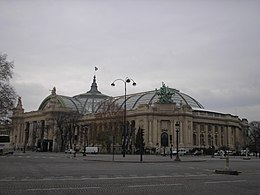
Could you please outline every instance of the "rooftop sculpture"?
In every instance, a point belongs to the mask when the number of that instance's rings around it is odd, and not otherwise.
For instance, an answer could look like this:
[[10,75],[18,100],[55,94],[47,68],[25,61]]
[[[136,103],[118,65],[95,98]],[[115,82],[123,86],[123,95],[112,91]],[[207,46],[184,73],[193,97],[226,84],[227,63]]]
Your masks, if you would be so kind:
[[165,104],[173,103],[172,97],[175,93],[174,90],[171,89],[167,86],[166,86],[164,82],[162,82],[162,86],[158,91],[156,88],[156,95],[160,96],[159,97],[159,99],[158,103]]

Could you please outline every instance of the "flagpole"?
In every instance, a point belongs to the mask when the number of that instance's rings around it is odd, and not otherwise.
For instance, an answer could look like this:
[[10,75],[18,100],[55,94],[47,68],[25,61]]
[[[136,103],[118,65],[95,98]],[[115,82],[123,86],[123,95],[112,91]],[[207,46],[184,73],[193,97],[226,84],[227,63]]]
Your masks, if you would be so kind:
[[95,66],[94,69],[94,75],[96,75],[97,70],[98,72],[98,67]]

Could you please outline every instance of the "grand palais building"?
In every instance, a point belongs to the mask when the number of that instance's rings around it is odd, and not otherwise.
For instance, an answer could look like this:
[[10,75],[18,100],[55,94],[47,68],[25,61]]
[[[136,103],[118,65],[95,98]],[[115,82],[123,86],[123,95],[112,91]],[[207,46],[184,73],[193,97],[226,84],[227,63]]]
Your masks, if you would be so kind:
[[[115,148],[115,153],[121,153],[123,147],[127,153],[134,153],[137,131],[143,128],[145,146],[146,150],[154,152],[156,148],[171,147],[176,148],[177,144],[177,133],[178,135],[178,144],[179,148],[184,148],[188,150],[196,148],[217,148],[226,146],[234,150],[240,150],[245,144],[246,133],[248,128],[248,121],[227,113],[222,113],[208,110],[196,99],[176,89],[166,87],[164,83],[158,89],[132,94],[125,94],[121,96],[113,97],[103,94],[98,89],[95,75],[90,88],[87,92],[71,97],[59,94],[54,87],[50,95],[43,99],[37,111],[24,112],[21,97],[18,102],[13,112],[12,125],[10,132],[12,143],[16,149],[36,150],[47,151],[63,151],[70,148],[77,148],[82,150],[85,146],[97,146],[100,152],[106,153],[111,152],[111,148]],[[125,82],[125,86],[130,84]]]

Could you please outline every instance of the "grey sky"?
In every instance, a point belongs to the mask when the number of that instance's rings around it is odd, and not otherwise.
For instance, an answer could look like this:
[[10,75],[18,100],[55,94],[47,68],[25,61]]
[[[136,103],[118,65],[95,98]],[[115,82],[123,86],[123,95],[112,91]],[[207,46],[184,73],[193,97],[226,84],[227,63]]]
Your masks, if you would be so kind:
[[49,90],[56,86],[58,94],[71,96],[88,91],[93,78],[95,65],[100,69],[96,73],[99,90],[105,94],[113,96],[124,94],[123,83],[118,83],[116,87],[111,87],[110,83],[117,78],[132,77],[137,83],[137,87],[127,86],[128,93],[139,92],[159,88],[164,81],[169,87],[175,88],[194,97],[207,109],[233,114],[253,120],[260,120],[260,39],[260,1],[241,1],[237,0],[219,1],[213,1],[135,0],[116,0],[36,1],[13,1],[1,0],[0,5],[0,52],[8,54],[8,59],[13,60],[15,64],[13,84],[17,92],[22,98],[23,104],[26,111],[36,110],[44,98],[50,94]]

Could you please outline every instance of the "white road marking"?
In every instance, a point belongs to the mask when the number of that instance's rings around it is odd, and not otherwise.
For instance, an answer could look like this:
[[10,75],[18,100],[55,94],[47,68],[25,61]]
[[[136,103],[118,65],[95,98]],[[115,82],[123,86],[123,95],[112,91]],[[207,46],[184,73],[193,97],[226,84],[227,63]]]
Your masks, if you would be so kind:
[[182,186],[185,184],[177,183],[175,184],[158,184],[144,185],[137,185],[127,186],[130,188],[134,188],[149,187],[153,187],[168,186]]
[[197,174],[183,175],[176,174],[174,175],[159,175],[135,176],[132,175],[128,176],[120,176],[110,177],[109,175],[101,177],[89,177],[83,176],[79,177],[67,176],[63,176],[57,177],[53,176],[41,178],[32,178],[28,177],[20,178],[11,178],[9,177],[0,179],[0,182],[29,182],[48,181],[73,181],[92,180],[111,180],[126,179],[124,180],[131,179],[147,179],[166,178],[180,178],[195,177],[199,177],[216,176],[212,174],[212,175],[203,174],[195,175]]
[[248,180],[230,180],[228,181],[218,181],[206,182],[203,183],[207,184],[215,184],[228,183],[236,183],[241,182],[245,182]]
[[63,190],[77,190],[92,189],[98,189],[102,187],[76,187],[74,188],[49,188],[35,189],[26,189],[26,191],[48,191]]
[[208,171],[212,171],[214,170],[207,169],[203,169],[201,170]]

